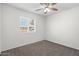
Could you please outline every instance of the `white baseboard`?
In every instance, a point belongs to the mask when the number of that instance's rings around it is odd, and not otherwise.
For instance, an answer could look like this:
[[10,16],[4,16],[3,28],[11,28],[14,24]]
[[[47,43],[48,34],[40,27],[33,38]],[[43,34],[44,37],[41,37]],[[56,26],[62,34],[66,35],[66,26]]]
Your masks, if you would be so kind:
[[38,41],[34,40],[36,41],[28,42],[23,44],[17,45],[17,46],[5,49],[2,49],[2,51],[4,51],[15,48],[19,47],[30,44],[40,41],[43,41],[41,40],[36,40]]

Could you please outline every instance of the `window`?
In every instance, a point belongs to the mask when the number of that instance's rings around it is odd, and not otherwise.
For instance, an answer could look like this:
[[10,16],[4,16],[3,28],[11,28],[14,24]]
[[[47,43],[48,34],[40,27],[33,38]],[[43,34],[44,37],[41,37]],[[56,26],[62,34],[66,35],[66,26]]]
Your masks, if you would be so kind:
[[20,17],[20,31],[23,32],[35,32],[36,30],[35,20],[33,19],[28,18],[24,17]]

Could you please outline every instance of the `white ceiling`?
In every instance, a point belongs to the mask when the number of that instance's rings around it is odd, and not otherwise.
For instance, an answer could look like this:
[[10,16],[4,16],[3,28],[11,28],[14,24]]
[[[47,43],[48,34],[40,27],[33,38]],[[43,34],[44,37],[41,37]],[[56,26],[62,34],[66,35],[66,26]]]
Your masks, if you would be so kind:
[[[37,9],[41,8],[41,7],[40,3],[7,3],[7,5],[13,6],[17,8],[21,8],[21,9],[29,11],[35,13],[43,15],[46,15],[42,12],[44,11],[34,11]],[[58,7],[58,11],[53,11],[48,13],[47,15],[51,15],[59,12],[65,10],[79,6],[79,3],[58,3],[56,7],[57,9]]]

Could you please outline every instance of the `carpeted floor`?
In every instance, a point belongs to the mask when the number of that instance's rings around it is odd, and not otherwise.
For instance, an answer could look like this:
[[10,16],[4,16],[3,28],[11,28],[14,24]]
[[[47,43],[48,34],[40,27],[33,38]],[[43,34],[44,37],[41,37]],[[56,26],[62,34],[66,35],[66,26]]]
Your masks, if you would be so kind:
[[51,42],[44,40],[42,41],[41,41],[31,44],[20,47],[12,49],[2,52],[2,56],[79,56],[79,51],[75,49],[69,48],[62,45],[61,45]]

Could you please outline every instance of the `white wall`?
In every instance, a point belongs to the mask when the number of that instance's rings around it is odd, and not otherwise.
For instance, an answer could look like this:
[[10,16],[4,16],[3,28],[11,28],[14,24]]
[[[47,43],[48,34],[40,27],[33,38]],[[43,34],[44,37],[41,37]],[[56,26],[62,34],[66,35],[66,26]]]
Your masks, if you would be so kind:
[[[7,6],[4,5],[3,8],[3,36],[2,45],[2,49],[3,51],[9,49],[13,48],[27,44],[33,43],[39,41],[43,40],[44,38],[44,26],[45,22],[44,21],[44,17],[43,16],[32,13],[18,9],[13,7]],[[20,32],[18,28],[19,26],[19,20],[20,16],[28,17],[36,20],[36,26],[37,24],[36,31],[37,32],[30,33],[26,33]]]
[[47,36],[46,34],[47,40],[57,43],[70,47],[77,49],[79,49],[79,7],[75,7],[77,8],[71,8],[73,9],[66,10],[54,15],[48,17],[46,23],[47,21],[47,26],[46,24],[47,28],[46,26],[47,30]]
[[2,33],[2,5],[0,3],[0,53],[1,51],[1,45]]

